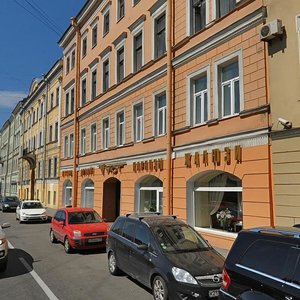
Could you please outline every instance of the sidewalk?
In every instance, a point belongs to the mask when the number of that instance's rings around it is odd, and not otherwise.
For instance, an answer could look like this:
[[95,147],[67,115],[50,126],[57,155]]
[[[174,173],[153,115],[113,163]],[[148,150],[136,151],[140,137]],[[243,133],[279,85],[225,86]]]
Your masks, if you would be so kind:
[[47,208],[46,211],[48,216],[52,218],[54,215],[56,211],[56,209],[51,208]]

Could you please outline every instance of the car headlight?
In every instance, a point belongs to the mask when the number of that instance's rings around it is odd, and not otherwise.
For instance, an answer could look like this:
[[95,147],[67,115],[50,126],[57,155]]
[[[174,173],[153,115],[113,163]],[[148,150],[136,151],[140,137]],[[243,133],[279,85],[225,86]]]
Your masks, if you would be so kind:
[[4,204],[4,207],[9,207],[9,205],[8,204]]
[[6,241],[6,239],[4,238],[2,239],[0,239],[0,245],[3,245]]
[[21,212],[22,217],[23,216],[26,216],[26,213],[25,212]]
[[75,230],[73,232],[74,237],[81,237],[81,231]]
[[185,283],[197,285],[198,284],[194,277],[189,273],[186,271],[176,267],[173,267],[172,270],[173,275],[176,280],[176,281]]

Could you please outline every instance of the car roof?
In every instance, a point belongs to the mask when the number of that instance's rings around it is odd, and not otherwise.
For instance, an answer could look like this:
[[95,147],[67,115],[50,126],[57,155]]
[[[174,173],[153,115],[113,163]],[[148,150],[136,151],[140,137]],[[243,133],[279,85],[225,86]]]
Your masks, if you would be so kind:
[[38,200],[24,200],[21,202],[26,203],[31,202],[29,203],[33,202],[37,202],[42,203]]
[[284,227],[277,226],[273,227],[259,227],[246,230],[247,231],[257,233],[259,233],[271,235],[278,235],[288,237],[296,238],[300,238],[300,228],[294,227]]
[[90,211],[96,211],[92,208],[88,208],[78,207],[64,207],[66,208],[61,208],[58,210],[63,210],[67,212],[75,212]]

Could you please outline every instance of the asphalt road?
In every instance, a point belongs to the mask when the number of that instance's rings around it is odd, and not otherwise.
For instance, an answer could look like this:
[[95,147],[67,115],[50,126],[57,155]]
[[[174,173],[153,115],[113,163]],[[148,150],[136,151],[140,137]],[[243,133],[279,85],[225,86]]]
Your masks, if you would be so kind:
[[88,251],[71,254],[65,254],[62,244],[51,244],[49,240],[49,233],[50,223],[44,223],[19,224],[15,219],[15,213],[2,213],[0,210],[0,223],[9,222],[12,227],[5,229],[10,245],[8,267],[6,271],[0,274],[0,300],[45,300],[49,299],[54,300],[68,300],[85,299],[98,300],[123,299],[148,300],[153,299],[150,291],[145,288],[125,275],[116,277],[109,274],[107,266],[107,257],[105,252],[101,251]]

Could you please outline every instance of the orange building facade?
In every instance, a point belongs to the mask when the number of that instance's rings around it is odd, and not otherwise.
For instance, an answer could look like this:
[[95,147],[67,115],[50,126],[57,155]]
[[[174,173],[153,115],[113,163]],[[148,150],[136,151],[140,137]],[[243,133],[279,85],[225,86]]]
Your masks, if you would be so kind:
[[118,215],[133,212],[157,212],[174,214],[185,220],[207,238],[214,245],[225,248],[229,248],[241,228],[274,224],[269,137],[269,107],[266,56],[265,44],[259,39],[259,30],[263,23],[266,12],[261,1],[208,0],[172,1],[98,1],[92,0],[87,2],[58,42],[64,50],[63,93],[62,102],[60,180],[59,196],[61,206],[66,205],[94,207],[107,221],[113,221]]

